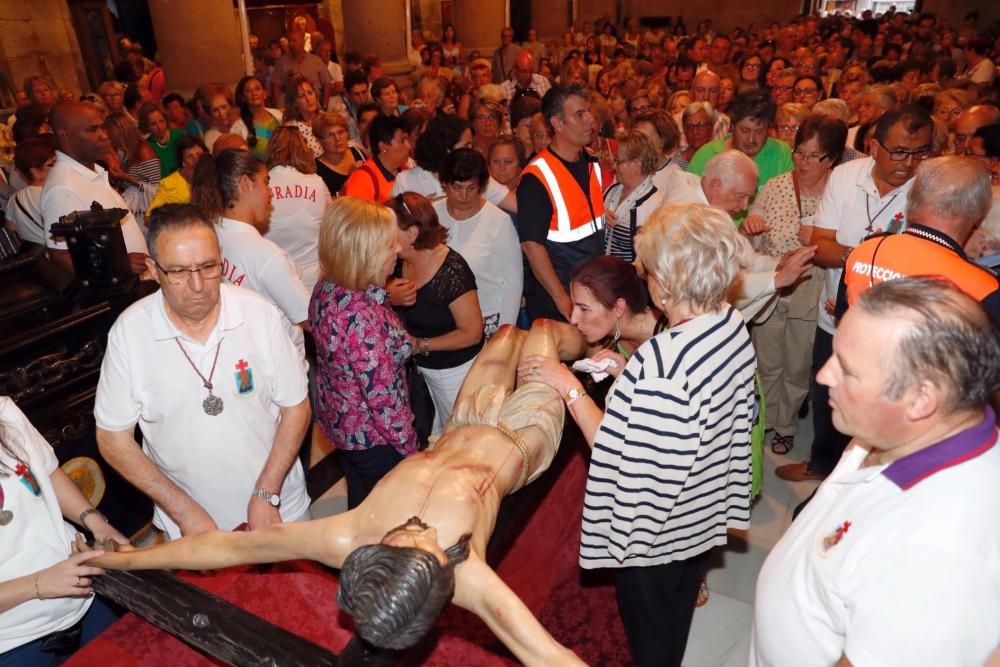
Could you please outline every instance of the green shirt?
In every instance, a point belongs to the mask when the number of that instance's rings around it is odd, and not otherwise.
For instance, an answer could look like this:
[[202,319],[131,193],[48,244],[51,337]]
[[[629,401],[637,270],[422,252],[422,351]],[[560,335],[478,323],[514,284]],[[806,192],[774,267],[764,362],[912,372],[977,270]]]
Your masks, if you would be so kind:
[[181,129],[171,128],[169,131],[169,139],[165,145],[160,145],[151,135],[147,140],[147,142],[159,158],[161,167],[161,178],[164,177],[177,170],[179,166],[177,154],[177,144],[181,137],[185,136],[185,131]]
[[[760,152],[753,158],[758,168],[759,174],[757,193],[770,179],[793,170],[794,166],[791,150],[785,143],[777,139],[769,137]],[[713,157],[726,149],[726,141],[733,135],[729,134],[723,139],[713,141],[704,145],[693,155],[688,167],[688,172],[701,176],[704,172],[706,163]],[[746,215],[746,211],[732,218],[737,225],[741,224]]]

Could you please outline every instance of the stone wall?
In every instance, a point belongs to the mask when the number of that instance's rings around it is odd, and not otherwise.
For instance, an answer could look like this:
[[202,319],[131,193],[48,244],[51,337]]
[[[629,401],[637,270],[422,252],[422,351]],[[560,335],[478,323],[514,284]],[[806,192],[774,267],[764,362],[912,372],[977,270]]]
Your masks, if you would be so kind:
[[[1,70],[5,78],[9,78],[12,89],[20,89],[26,77],[40,73],[52,79],[58,88],[66,89],[78,95],[89,87],[79,47],[66,0],[0,0],[0,61],[6,65]],[[10,105],[5,91],[2,107]]]

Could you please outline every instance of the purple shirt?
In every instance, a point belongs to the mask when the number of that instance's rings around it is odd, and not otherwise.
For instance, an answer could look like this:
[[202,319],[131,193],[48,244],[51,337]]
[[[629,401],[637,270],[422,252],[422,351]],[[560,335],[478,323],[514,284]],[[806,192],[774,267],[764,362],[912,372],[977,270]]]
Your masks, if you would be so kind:
[[349,290],[322,278],[314,287],[309,308],[309,322],[317,350],[317,379],[316,414],[324,435],[339,449],[355,451],[388,444],[405,456],[418,450],[408,395],[405,366],[412,353],[405,328],[392,310],[383,304],[388,292],[379,287],[370,286],[364,291]]

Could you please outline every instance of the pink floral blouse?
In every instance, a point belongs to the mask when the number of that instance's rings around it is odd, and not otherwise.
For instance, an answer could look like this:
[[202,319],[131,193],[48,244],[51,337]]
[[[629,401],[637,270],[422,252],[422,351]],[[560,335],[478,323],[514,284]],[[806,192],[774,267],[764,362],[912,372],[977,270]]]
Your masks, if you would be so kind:
[[321,278],[314,288],[309,306],[309,321],[317,352],[317,391],[315,411],[321,429],[330,442],[340,449],[355,451],[388,444],[405,457],[418,449],[408,397],[406,364],[411,355],[411,347],[404,327],[393,311],[383,304],[388,293],[380,287],[370,286],[364,291],[349,290]]

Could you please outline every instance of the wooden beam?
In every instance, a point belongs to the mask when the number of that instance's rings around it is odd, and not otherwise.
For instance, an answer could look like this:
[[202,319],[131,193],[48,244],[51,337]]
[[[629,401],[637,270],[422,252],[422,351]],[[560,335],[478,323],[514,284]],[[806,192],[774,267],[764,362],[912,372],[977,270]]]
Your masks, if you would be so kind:
[[94,579],[93,588],[99,593],[188,644],[221,661],[239,667],[338,667],[354,663],[341,661],[336,654],[310,641],[272,624],[164,570],[142,571],[108,571],[102,576]]

